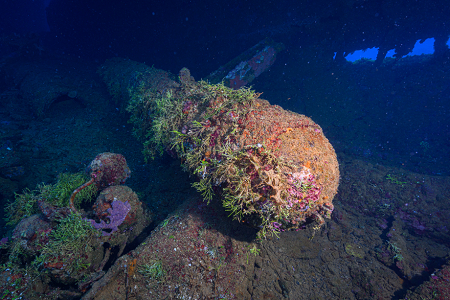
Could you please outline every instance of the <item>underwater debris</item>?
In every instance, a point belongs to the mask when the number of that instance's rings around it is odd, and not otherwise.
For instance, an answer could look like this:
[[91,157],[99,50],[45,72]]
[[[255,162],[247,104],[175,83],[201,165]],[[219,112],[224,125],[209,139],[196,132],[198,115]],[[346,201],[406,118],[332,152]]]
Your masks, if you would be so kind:
[[270,38],[266,38],[257,44],[241,54],[209,75],[206,80],[214,84],[222,82],[228,87],[235,89],[238,89],[252,82],[257,77],[270,68],[274,62],[278,53],[285,49],[285,46],[281,43],[277,43]]
[[181,158],[184,168],[198,177],[199,181],[193,184],[208,203],[218,194],[224,206],[234,218],[260,229],[260,237],[280,231],[300,228],[306,222],[315,220],[322,226],[324,218],[329,218],[334,208],[332,201],[337,191],[339,176],[338,164],[334,150],[319,126],[306,116],[288,111],[259,98],[260,94],[244,87],[236,91],[222,84],[212,84],[202,81],[196,82],[185,67],[181,71],[176,82],[169,73],[128,60],[115,58],[108,61],[99,69],[99,73],[110,89],[110,93],[123,102],[120,106],[130,112],[135,134],[144,144],[144,153],[148,159],[165,151],[171,155]]
[[[0,286],[5,287],[11,285],[9,274],[21,274],[20,284],[9,291],[24,293],[22,298],[33,299],[40,297],[42,289],[51,290],[52,295],[47,294],[47,299],[69,299],[69,295],[79,298],[92,284],[103,276],[105,267],[112,259],[121,256],[126,246],[133,242],[151,221],[150,213],[145,210],[137,195],[128,186],[119,185],[131,174],[124,157],[120,154],[102,153],[95,158],[88,168],[92,183],[88,188],[75,190],[85,198],[77,200],[85,205],[78,212],[70,209],[68,197],[74,184],[79,185],[85,178],[82,173],[71,174],[67,173],[58,175],[58,183],[51,185],[39,185],[35,191],[25,190],[23,194],[16,196],[16,201],[9,206],[8,217],[11,223],[18,221],[10,238],[1,239],[0,246],[6,255],[1,257],[2,266],[9,266],[0,270]],[[86,202],[95,197],[100,190],[92,209],[86,209]],[[27,208],[23,207],[26,202],[31,202]],[[74,284],[78,284],[78,290],[72,288]],[[56,283],[60,288],[51,288]],[[84,183],[81,187],[88,187]],[[12,297],[6,299],[19,299]]]
[[130,175],[130,170],[124,157],[120,154],[106,152],[98,155],[95,158],[90,164],[87,169],[87,173],[89,173],[91,178],[90,180],[74,190],[70,198],[70,208],[75,212],[74,200],[76,195],[82,190],[95,183],[98,190],[100,190],[113,185],[123,184]]

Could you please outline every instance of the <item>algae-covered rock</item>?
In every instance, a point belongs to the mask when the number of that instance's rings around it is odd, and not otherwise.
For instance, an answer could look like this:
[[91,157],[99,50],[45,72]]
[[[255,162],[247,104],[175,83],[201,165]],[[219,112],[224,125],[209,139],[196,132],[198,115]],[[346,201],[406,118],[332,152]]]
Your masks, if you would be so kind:
[[364,258],[364,250],[359,246],[355,244],[350,243],[346,243],[345,246],[345,252],[349,255],[359,258]]
[[[80,211],[73,211],[69,206],[69,194],[62,183],[62,178],[70,179],[74,177],[68,175],[60,176],[57,184],[41,186],[35,191],[25,191],[24,195],[17,195],[18,202],[10,208],[16,209],[28,200],[32,205],[22,213],[13,215],[22,218],[13,231],[11,239],[2,240],[1,248],[9,254],[1,257],[1,263],[8,267],[0,276],[0,286],[9,287],[9,278],[5,272],[19,274],[27,299],[37,299],[42,291],[52,291],[45,299],[66,299],[80,296],[94,282],[102,277],[104,273],[103,268],[122,254],[123,250],[148,226],[151,220],[149,212],[145,210],[137,195],[128,186],[117,186],[128,177],[130,172],[122,155],[110,153],[101,153],[90,165],[88,170],[97,181],[93,181],[99,189],[106,187],[97,198],[91,211],[84,202]],[[8,287],[14,292],[22,290],[22,285],[15,288]],[[39,212],[28,217],[27,217],[29,212]],[[57,198],[66,197],[65,201]],[[67,205],[61,207],[61,202]]]

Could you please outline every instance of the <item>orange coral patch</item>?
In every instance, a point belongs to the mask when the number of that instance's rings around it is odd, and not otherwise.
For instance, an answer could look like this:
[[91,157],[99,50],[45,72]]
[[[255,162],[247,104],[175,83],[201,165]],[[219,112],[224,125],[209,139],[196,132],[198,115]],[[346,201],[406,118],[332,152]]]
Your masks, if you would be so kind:
[[135,272],[137,259],[136,258],[132,260],[129,265],[128,270],[128,276],[130,276],[134,275]]

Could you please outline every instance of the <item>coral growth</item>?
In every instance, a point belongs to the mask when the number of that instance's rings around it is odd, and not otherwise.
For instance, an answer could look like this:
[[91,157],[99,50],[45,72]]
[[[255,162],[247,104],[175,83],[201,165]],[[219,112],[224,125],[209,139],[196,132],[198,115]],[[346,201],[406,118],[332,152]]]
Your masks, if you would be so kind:
[[[21,193],[15,195],[15,200],[6,206],[7,217],[8,225],[16,225],[19,221],[36,213],[43,212],[48,218],[50,214],[53,214],[59,208],[67,207],[69,204],[69,197],[76,188],[84,183],[89,178],[83,173],[60,173],[55,184],[39,184],[35,190],[26,189]],[[74,196],[73,203],[74,207],[78,207],[83,203],[87,203],[94,199],[97,193],[97,189],[95,185],[92,185],[82,190]],[[38,202],[46,202],[41,204],[41,207],[38,207]]]
[[93,220],[89,220],[91,224],[94,228],[102,230],[102,234],[105,236],[109,236],[112,233],[117,232],[118,228],[124,221],[128,213],[131,209],[130,203],[117,200],[111,203],[112,207],[108,209],[108,215],[107,217],[109,221],[108,223],[102,220],[98,223]]
[[128,166],[125,158],[120,154],[106,152],[98,155],[95,158],[89,165],[87,171],[90,175],[92,179],[94,177],[96,186],[100,189],[105,188],[109,186],[123,184],[130,175],[130,170]]
[[[259,98],[260,95],[247,88],[233,90],[222,84],[210,84],[206,82],[195,82],[186,68],[180,71],[179,82],[171,82],[168,75],[161,77],[162,71],[149,68],[138,77],[124,78],[121,72],[112,73],[109,69],[119,70],[119,65],[128,69],[123,62],[115,66],[111,60],[102,67],[105,82],[121,82],[120,90],[129,92],[123,97],[131,114],[137,136],[143,140],[146,155],[151,158],[166,151],[170,154],[181,158],[185,169],[198,176],[199,181],[193,184],[209,203],[219,191],[224,206],[236,218],[261,229],[261,236],[281,230],[300,228],[309,218],[323,224],[323,217],[330,217],[333,208],[332,201],[336,193],[339,180],[339,168],[334,150],[323,134],[322,129],[308,117],[284,110]],[[250,61],[249,68],[257,73],[262,71],[256,68],[263,55],[271,53],[269,48],[265,48]],[[146,69],[144,65],[138,65],[140,70]]]
[[[36,191],[26,190],[23,194],[17,195],[15,203],[10,205],[9,222],[20,220],[10,238],[1,239],[0,246],[2,252],[9,255],[1,255],[0,264],[4,267],[0,273],[0,287],[10,286],[10,280],[7,271],[14,275],[21,285],[12,288],[16,283],[9,287],[9,292],[1,295],[6,299],[19,299],[10,296],[20,292],[24,298],[33,299],[42,297],[42,289],[50,290],[53,295],[45,294],[46,299],[58,299],[79,298],[93,282],[99,279],[104,274],[103,269],[112,254],[120,256],[127,245],[133,241],[151,221],[149,214],[145,211],[137,196],[129,187],[115,185],[124,181],[130,174],[123,155],[110,153],[102,153],[92,162],[89,168],[94,184],[80,186],[75,195],[86,197],[83,201],[89,200],[97,191],[97,187],[102,188],[107,186],[96,199],[93,211],[80,210],[75,212],[67,206],[71,188],[87,178],[82,174],[62,174],[55,185],[40,185]],[[49,284],[56,284],[62,288],[51,288]],[[78,284],[78,290],[73,288]]]

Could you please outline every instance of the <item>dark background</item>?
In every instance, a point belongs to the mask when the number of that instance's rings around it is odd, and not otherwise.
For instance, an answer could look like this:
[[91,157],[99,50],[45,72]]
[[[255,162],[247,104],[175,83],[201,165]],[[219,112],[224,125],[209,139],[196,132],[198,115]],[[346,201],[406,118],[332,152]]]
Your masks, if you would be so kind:
[[[376,0],[298,1],[244,1],[240,0],[222,1],[92,1],[54,0],[45,8],[49,0],[41,1],[20,0],[4,2],[0,15],[0,28],[2,34],[31,32],[43,32],[42,37],[48,48],[84,58],[102,60],[116,55],[152,64],[156,67],[176,72],[183,67],[188,67],[196,77],[203,77],[267,36],[286,44],[288,51],[294,51],[300,47],[316,46],[317,50],[314,55],[315,59],[331,60],[336,51],[338,58],[352,51],[378,46],[383,50],[396,49],[398,55],[404,55],[410,51],[418,39],[434,38],[446,41],[450,32],[450,7],[447,1],[411,0],[389,1]],[[45,12],[47,17],[48,29],[45,23]]]

